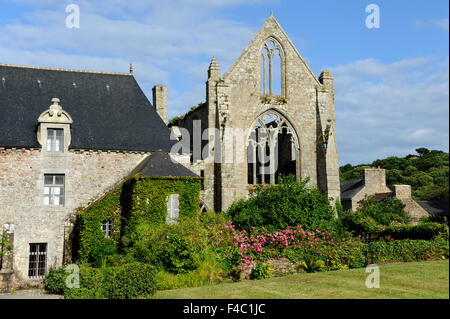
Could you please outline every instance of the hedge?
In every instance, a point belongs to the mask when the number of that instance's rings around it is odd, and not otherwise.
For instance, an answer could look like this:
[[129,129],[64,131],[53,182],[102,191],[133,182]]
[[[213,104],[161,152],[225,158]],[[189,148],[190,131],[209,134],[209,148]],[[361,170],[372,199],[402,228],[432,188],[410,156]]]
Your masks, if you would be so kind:
[[136,263],[132,263],[116,267],[94,268],[80,268],[80,288],[64,288],[64,295],[66,299],[124,299],[147,298],[153,296],[156,291],[156,272],[154,267],[148,264]]
[[449,242],[445,239],[440,240],[403,240],[381,241],[375,241],[368,244],[366,248],[366,263],[368,264],[390,262],[405,262],[425,260],[436,259],[444,259],[449,257]]

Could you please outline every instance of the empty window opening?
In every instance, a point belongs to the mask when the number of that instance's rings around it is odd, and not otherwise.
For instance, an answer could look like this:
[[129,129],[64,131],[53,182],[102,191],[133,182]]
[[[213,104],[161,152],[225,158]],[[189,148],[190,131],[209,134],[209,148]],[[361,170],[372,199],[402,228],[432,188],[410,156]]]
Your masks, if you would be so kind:
[[202,178],[201,183],[201,190],[204,190],[204,180],[205,174],[204,170],[200,170],[200,177]]
[[261,51],[261,95],[283,95],[282,85],[283,55],[281,45],[273,39],[269,39],[269,40],[265,42]]
[[292,128],[285,118],[277,112],[273,111],[268,111],[259,117],[255,123],[249,137],[247,146],[248,168],[248,184],[278,184],[280,175],[286,176],[290,174],[297,175],[297,145],[297,138]]

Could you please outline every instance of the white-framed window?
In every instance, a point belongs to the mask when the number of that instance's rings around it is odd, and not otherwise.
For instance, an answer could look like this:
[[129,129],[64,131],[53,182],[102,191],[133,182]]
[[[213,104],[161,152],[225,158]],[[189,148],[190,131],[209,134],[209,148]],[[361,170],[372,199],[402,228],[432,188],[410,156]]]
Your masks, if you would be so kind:
[[30,243],[29,246],[30,247],[29,254],[29,263],[28,278],[43,278],[45,277],[47,261],[47,243]]
[[113,226],[113,221],[110,219],[106,220],[103,220],[101,228],[105,235],[105,237],[110,238],[112,236]]
[[44,205],[55,206],[64,206],[65,188],[64,184],[65,184],[65,174],[44,174]]
[[179,216],[179,194],[170,194],[172,195],[168,196],[167,203],[167,211],[166,222],[169,224],[174,224],[178,222],[176,220]]
[[63,152],[64,142],[64,130],[62,129],[58,129],[51,128],[47,129],[47,152]]

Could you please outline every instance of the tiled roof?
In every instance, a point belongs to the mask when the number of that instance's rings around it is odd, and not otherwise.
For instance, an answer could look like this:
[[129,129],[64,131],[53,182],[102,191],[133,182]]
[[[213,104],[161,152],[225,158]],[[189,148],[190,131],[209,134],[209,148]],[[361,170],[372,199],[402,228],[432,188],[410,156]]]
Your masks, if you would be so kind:
[[364,183],[363,179],[356,179],[352,180],[344,181],[340,183],[341,195],[341,200],[346,200],[350,199],[354,196],[364,187]]
[[133,175],[137,173],[144,177],[146,176],[177,177],[200,177],[194,173],[181,164],[176,162],[172,160],[169,154],[165,152],[154,152],[145,159],[132,173]]
[[52,98],[59,98],[61,107],[70,114],[73,119],[73,123],[71,127],[71,149],[117,150],[128,151],[170,151],[171,146],[177,141],[170,141],[170,131],[158,115],[132,75],[121,73],[107,73],[0,65],[0,147],[34,148],[39,146],[36,135],[37,121],[40,114],[49,107]]
[[418,204],[427,211],[430,215],[435,216],[449,216],[449,202],[447,201],[417,201]]

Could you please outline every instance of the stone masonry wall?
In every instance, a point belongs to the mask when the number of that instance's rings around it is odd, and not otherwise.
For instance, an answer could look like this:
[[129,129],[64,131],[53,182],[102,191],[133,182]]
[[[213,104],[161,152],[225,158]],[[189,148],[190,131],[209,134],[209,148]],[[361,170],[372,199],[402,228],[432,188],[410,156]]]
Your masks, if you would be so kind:
[[[217,100],[220,123],[222,125],[221,118],[225,118],[224,126],[248,130],[260,114],[270,109],[274,109],[283,115],[295,129],[300,149],[297,155],[300,162],[300,178],[310,177],[310,185],[318,185],[317,148],[318,139],[317,130],[317,90],[321,90],[326,96],[321,106],[325,109],[322,113],[325,118],[322,122],[330,121],[334,133],[334,106],[330,101],[334,101],[333,92],[321,84],[307,66],[288,37],[273,17],[270,17],[223,79],[217,86]],[[262,46],[269,38],[275,39],[282,47],[284,55],[282,74],[286,103],[277,102],[274,98],[269,104],[261,100],[261,69],[260,54]],[[247,163],[221,164],[222,209],[228,208],[236,199],[244,197],[248,193],[247,180]],[[339,194],[337,151],[329,152],[330,156],[323,160],[334,169],[333,176],[337,177],[337,181],[334,185],[335,195]],[[329,172],[325,171],[322,175],[327,185]],[[334,136],[329,143],[335,143]],[[246,144],[243,154],[247,154]]]
[[[40,150],[26,150],[2,149],[0,153],[0,226],[9,223],[15,224],[14,249],[14,270],[16,287],[29,287],[42,284],[42,280],[28,280],[29,243],[47,243],[47,269],[52,266],[58,266],[62,264],[64,245],[65,227],[67,233],[67,222],[78,207],[88,205],[126,177],[138,163],[148,155],[143,153],[98,152],[90,151],[83,152],[75,151],[70,151],[54,156]],[[44,184],[44,174],[65,174],[65,206],[47,206],[43,204]]]

